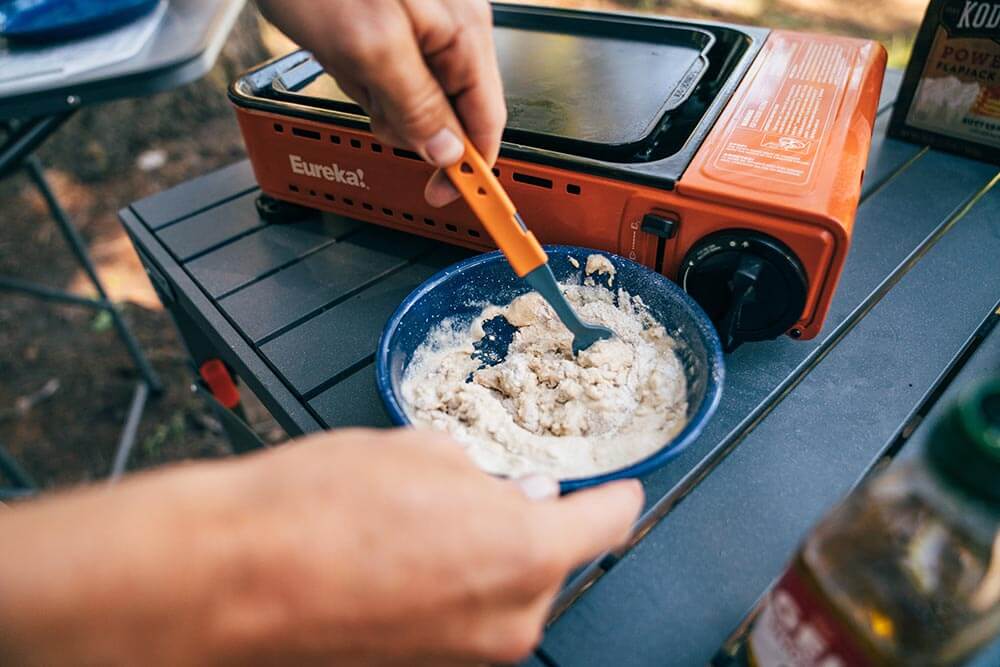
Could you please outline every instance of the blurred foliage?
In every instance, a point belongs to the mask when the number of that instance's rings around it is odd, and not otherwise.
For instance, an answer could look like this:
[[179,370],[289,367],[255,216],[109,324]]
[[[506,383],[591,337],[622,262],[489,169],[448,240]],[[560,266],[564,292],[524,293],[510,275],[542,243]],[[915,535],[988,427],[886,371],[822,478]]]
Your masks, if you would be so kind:
[[164,423],[158,424],[152,434],[142,440],[141,449],[144,454],[149,457],[159,456],[164,447],[172,443],[183,443],[188,427],[185,412],[177,411]]
[[905,68],[911,55],[915,41],[915,33],[899,33],[891,35],[888,40],[883,40],[888,52],[888,67],[900,69]]
[[95,315],[91,322],[91,330],[96,333],[102,333],[111,330],[113,323],[113,319],[111,313],[105,310],[101,310]]

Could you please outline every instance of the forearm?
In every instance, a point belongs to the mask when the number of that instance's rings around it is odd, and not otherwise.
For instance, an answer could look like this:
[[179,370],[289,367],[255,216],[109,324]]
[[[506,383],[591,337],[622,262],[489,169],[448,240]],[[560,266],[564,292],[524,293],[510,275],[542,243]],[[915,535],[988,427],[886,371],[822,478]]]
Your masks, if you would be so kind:
[[241,570],[240,541],[244,532],[232,528],[241,521],[239,508],[227,499],[236,495],[223,491],[237,472],[228,464],[195,465],[138,477],[112,489],[98,487],[67,493],[0,513],[0,533],[4,547],[0,551],[0,664],[177,664],[190,662],[194,648],[229,642],[226,619],[243,592],[239,586],[247,579]]
[[227,462],[192,465],[137,477],[115,487],[95,487],[0,512],[0,665],[359,664],[448,664],[452,660],[516,663],[533,649],[554,594],[567,571],[622,543],[642,504],[641,486],[624,481],[559,499],[531,501],[512,484],[488,477],[474,466],[458,444],[433,434],[406,429],[395,431],[344,431]]

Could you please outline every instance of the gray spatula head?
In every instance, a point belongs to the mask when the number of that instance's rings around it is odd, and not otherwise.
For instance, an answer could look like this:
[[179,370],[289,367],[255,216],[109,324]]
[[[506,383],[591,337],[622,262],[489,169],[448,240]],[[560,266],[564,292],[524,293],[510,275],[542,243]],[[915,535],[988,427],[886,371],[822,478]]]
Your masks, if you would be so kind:
[[524,276],[524,280],[548,302],[562,322],[573,334],[572,348],[574,356],[592,345],[599,340],[611,338],[614,334],[610,329],[582,321],[565,298],[548,263],[545,263]]

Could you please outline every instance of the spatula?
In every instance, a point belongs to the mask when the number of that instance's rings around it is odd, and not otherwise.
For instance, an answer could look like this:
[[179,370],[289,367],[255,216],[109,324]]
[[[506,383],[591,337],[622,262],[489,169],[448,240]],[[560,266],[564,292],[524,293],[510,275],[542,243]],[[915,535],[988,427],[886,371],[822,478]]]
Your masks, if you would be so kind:
[[452,182],[502,251],[517,275],[524,280],[548,302],[563,323],[573,335],[572,349],[574,356],[599,340],[613,337],[611,329],[582,321],[571,307],[560,289],[549,264],[547,255],[535,237],[527,228],[506,192],[476,148],[466,137],[464,158],[446,170]]

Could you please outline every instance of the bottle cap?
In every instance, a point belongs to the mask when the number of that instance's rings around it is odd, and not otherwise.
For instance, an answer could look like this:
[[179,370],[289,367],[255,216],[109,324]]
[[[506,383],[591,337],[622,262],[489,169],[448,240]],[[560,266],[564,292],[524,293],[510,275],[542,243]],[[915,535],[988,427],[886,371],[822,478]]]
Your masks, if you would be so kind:
[[962,391],[955,402],[934,426],[928,447],[928,455],[931,465],[970,494],[988,500],[1000,502],[1000,376],[978,382]]

